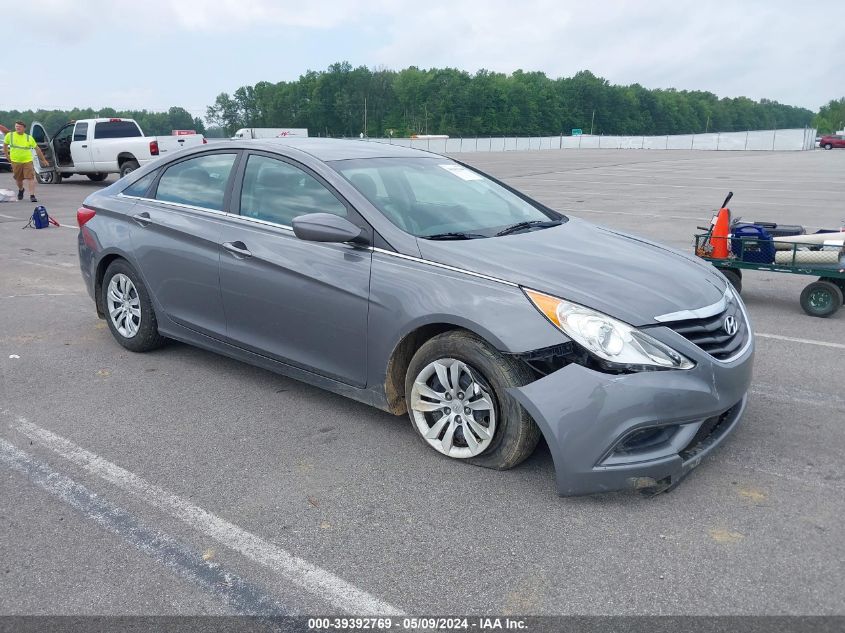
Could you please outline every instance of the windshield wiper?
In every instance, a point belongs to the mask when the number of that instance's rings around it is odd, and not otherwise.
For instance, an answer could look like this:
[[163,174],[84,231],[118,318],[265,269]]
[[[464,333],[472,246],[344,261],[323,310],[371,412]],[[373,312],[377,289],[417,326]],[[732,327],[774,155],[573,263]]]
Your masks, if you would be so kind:
[[484,238],[488,236],[476,233],[454,232],[443,233],[425,236],[419,236],[425,239],[434,240],[464,240]]
[[562,221],[556,220],[534,220],[530,221],[526,221],[514,224],[498,232],[495,236],[502,236],[514,233],[529,228],[545,228],[560,225]]

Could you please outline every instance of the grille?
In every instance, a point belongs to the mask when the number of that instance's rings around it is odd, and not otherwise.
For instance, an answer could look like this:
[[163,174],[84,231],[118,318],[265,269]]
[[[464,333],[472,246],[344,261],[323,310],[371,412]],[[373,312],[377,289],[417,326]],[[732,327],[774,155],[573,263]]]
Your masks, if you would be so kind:
[[[749,335],[747,323],[738,304],[731,300],[723,312],[707,318],[693,319],[664,323],[664,325],[672,329],[707,353],[720,360],[725,360],[738,352],[748,340]],[[733,335],[729,335],[724,328],[725,320],[731,316],[735,317],[739,330]]]

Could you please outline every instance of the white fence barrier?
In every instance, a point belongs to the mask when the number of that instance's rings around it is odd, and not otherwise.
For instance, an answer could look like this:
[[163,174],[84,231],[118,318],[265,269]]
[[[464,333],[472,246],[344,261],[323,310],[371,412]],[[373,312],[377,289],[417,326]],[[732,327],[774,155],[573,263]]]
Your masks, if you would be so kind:
[[815,145],[816,128],[764,130],[742,132],[652,136],[597,136],[591,135],[539,137],[484,137],[436,139],[413,139],[369,138],[373,142],[380,142],[426,150],[441,154],[477,152],[525,151],[559,149],[639,149],[662,150],[761,151],[791,151],[812,150]]

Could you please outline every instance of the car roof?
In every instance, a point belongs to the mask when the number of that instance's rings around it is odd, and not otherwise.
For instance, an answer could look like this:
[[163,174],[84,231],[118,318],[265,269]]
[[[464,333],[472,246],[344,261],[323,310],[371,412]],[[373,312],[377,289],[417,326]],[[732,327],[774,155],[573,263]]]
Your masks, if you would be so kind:
[[309,154],[321,161],[329,161],[366,158],[399,157],[435,158],[440,156],[430,152],[375,141],[349,140],[318,138],[306,138],[285,137],[279,138],[238,141],[237,144],[256,149],[278,150],[283,145]]

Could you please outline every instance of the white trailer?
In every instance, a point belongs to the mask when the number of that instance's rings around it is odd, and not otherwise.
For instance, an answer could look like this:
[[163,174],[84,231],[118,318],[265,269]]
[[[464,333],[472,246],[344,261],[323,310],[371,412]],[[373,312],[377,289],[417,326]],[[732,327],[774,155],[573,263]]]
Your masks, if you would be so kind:
[[287,137],[308,137],[308,132],[307,128],[241,128],[236,132],[232,138],[233,140],[252,139],[282,138]]

